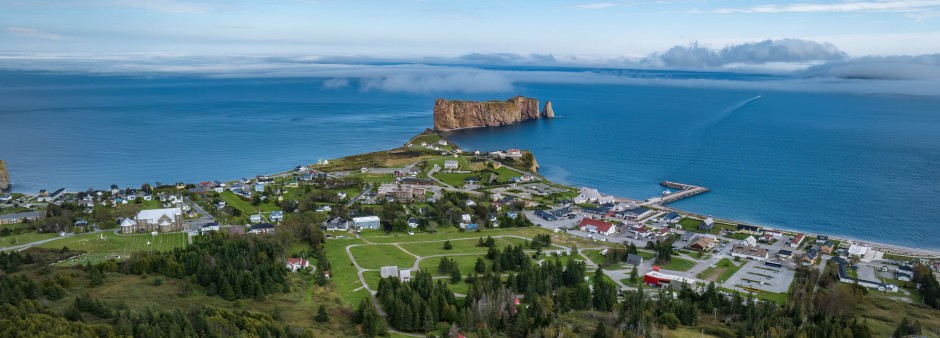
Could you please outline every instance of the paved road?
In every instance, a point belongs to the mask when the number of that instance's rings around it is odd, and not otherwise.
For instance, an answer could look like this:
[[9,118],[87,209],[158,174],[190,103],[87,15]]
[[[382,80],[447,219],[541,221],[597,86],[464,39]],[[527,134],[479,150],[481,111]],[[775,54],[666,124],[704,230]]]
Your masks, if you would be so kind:
[[371,189],[371,183],[367,183],[365,187],[362,192],[350,200],[346,205],[347,208],[351,206],[363,196],[368,193]]

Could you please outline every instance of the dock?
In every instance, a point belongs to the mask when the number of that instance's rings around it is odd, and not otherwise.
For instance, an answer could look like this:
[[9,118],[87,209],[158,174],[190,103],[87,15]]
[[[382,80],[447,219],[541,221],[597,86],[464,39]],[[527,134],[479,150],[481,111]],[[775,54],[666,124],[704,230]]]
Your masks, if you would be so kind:
[[660,204],[664,204],[673,202],[709,191],[709,189],[705,187],[668,181],[662,181],[660,185],[671,189],[675,189],[679,191],[664,196],[651,199]]

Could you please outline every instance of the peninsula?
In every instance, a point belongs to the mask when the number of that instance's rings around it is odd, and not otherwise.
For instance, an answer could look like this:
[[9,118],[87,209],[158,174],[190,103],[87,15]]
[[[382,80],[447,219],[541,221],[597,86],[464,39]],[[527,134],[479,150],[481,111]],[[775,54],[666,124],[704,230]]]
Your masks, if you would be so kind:
[[516,96],[505,101],[468,101],[437,99],[434,108],[434,129],[444,131],[448,130],[506,125],[527,120],[554,117],[554,112],[550,101],[546,102],[544,107],[540,112],[538,99]]
[[4,191],[10,188],[10,179],[9,175],[5,161],[0,160],[0,191]]

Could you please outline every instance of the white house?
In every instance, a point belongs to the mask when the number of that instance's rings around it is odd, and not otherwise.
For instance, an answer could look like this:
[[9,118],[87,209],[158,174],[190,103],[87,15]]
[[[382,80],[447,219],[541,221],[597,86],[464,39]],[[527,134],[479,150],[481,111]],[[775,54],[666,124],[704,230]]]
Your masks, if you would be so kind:
[[462,214],[461,219],[462,222],[467,223],[471,222],[472,221],[471,216],[470,214]]
[[755,237],[753,236],[749,236],[743,240],[742,241],[740,244],[745,246],[754,247],[757,245],[757,241]]
[[411,228],[416,228],[419,226],[419,222],[418,219],[413,218],[409,218],[407,221],[408,226]]
[[249,218],[250,223],[260,223],[262,220],[262,218],[260,214],[251,214]]
[[582,203],[595,202],[602,196],[597,189],[589,188],[581,188],[580,192],[578,196],[571,200],[576,203]]
[[868,253],[869,249],[868,247],[860,244],[854,243],[852,243],[849,248],[847,253],[851,256],[855,256],[860,257],[864,256]]
[[286,268],[292,271],[295,271],[306,268],[310,266],[309,262],[305,259],[301,258],[288,258],[286,264]]
[[456,170],[459,168],[459,164],[458,161],[454,160],[448,160],[444,162],[444,169],[449,170]]

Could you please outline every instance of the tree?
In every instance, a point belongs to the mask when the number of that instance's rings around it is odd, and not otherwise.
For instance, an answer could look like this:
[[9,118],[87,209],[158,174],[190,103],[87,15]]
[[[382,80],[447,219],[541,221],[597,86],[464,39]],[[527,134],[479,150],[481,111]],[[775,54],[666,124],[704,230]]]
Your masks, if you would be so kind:
[[446,250],[451,250],[453,248],[452,245],[448,239],[443,245],[443,249]]
[[451,270],[451,282],[454,283],[459,283],[462,277],[458,267],[454,266]]
[[632,284],[636,284],[638,281],[638,274],[637,270],[639,270],[635,267],[631,271],[629,279]]
[[327,311],[323,305],[320,305],[318,309],[317,313],[315,317],[316,322],[324,323],[329,321],[329,315]]
[[478,257],[478,258],[475,265],[475,272],[483,274],[486,270],[486,264],[482,257]]
[[680,321],[674,313],[668,312],[660,316],[657,320],[657,324],[661,326],[667,327],[670,329],[676,329],[680,325]]
[[593,335],[593,338],[607,338],[610,336],[609,335],[605,326],[603,322],[602,321],[598,321],[598,322]]

